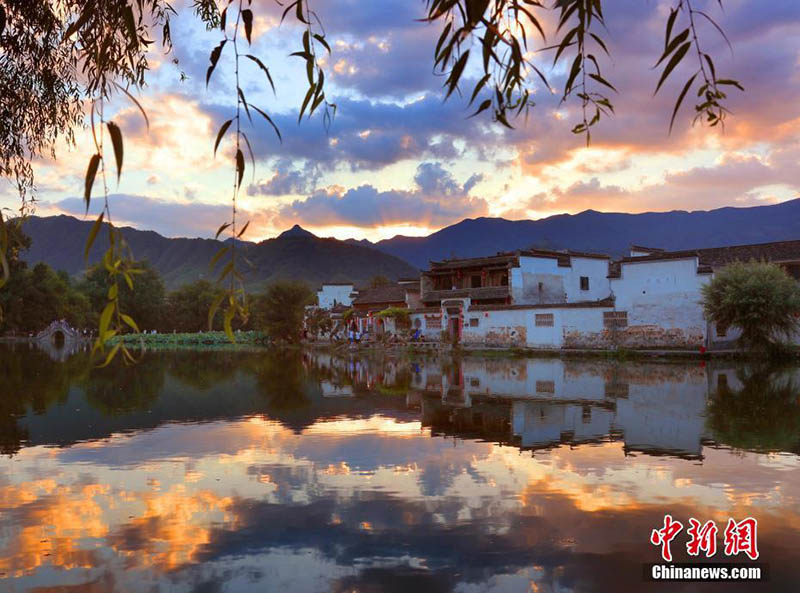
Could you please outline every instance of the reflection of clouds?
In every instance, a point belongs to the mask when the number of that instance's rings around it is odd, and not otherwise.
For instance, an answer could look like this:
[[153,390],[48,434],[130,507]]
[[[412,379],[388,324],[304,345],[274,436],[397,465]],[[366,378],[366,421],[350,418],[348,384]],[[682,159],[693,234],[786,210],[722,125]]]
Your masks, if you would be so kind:
[[[800,528],[800,476],[790,470],[795,458],[708,448],[703,464],[672,458],[625,455],[621,441],[528,453],[512,447],[432,436],[418,424],[377,415],[366,418],[318,421],[301,434],[260,417],[195,425],[166,425],[146,433],[112,436],[100,448],[94,443],[77,443],[69,449],[26,448],[13,459],[0,460],[0,504],[5,537],[0,554],[0,570],[21,580],[52,565],[62,571],[85,568],[88,580],[107,570],[125,576],[128,591],[142,590],[140,583],[169,578],[197,586],[207,582],[244,591],[263,578],[268,565],[287,579],[289,564],[301,575],[307,589],[287,583],[286,590],[326,590],[349,590],[373,587],[385,591],[392,580],[425,590],[512,590],[533,584],[545,591],[578,578],[584,591],[601,590],[600,579],[608,572],[631,570],[630,579],[638,578],[641,562],[652,560],[642,536],[664,511],[718,520],[757,512],[764,550],[795,542]],[[247,571],[259,574],[247,586]],[[601,556],[610,568],[594,565]]]

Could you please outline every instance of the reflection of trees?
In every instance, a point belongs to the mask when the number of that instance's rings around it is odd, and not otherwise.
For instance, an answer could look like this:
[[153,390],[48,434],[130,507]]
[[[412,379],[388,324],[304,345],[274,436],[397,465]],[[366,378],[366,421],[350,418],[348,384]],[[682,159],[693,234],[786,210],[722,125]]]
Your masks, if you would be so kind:
[[295,350],[281,350],[260,358],[259,363],[253,368],[260,394],[269,402],[269,407],[278,410],[287,410],[305,407],[311,403],[305,390],[303,361],[302,352]]
[[94,408],[110,416],[148,408],[157,400],[163,388],[167,361],[164,356],[145,356],[138,364],[128,366],[119,358],[107,367],[93,369],[83,383],[88,403]]
[[215,352],[186,350],[187,351],[177,351],[169,354],[169,373],[186,385],[204,391],[209,389],[221,382],[229,379],[243,366],[247,367],[251,357],[241,352],[229,351],[221,351]]
[[736,391],[725,384],[720,385],[710,400],[708,414],[708,424],[719,442],[738,448],[756,450],[800,452],[800,390],[791,369],[764,365],[736,373],[743,386]]
[[66,400],[71,383],[77,378],[86,374],[88,367],[88,359],[83,355],[74,356],[64,363],[55,363],[44,352],[27,348],[0,347],[0,375],[2,382],[0,397],[0,452],[11,455],[18,450],[22,441],[27,440],[27,432],[17,424],[17,418],[23,416],[29,411],[39,414],[44,413],[52,405]]

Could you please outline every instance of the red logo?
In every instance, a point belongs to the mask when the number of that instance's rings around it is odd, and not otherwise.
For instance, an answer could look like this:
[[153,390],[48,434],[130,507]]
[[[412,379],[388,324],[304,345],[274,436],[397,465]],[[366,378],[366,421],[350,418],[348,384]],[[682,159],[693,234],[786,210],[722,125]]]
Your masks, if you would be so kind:
[[[757,519],[748,517],[738,522],[731,518],[729,519],[723,535],[724,543],[723,551],[726,556],[736,556],[743,552],[752,560],[758,559],[759,555],[757,544]],[[719,531],[714,521],[709,520],[704,523],[694,518],[689,518],[689,528],[685,531],[689,538],[686,547],[689,556],[699,556],[701,552],[709,559],[717,553],[717,538]],[[663,528],[653,529],[650,536],[650,544],[661,547],[661,556],[664,561],[669,562],[673,560],[670,544],[683,529],[683,524],[668,514],[664,516]]]

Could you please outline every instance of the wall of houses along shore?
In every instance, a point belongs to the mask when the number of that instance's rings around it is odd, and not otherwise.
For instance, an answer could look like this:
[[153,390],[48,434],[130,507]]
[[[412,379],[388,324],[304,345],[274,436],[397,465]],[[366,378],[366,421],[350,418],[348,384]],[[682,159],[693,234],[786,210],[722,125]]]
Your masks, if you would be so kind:
[[659,347],[695,348],[705,345],[707,326],[701,303],[701,287],[710,281],[711,274],[698,273],[698,262],[696,257],[681,259],[641,262],[622,262],[620,278],[611,278],[610,287],[615,299],[615,310],[627,316],[627,327],[616,328],[618,345],[634,348]]

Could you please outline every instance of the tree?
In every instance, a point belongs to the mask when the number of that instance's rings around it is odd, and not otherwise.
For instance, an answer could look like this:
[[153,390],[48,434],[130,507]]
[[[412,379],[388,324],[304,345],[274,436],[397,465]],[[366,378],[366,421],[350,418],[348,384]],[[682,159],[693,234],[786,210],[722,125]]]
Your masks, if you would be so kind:
[[[193,283],[188,284],[168,294],[166,301],[166,312],[162,325],[165,330],[176,330],[180,332],[195,332],[209,329],[208,317],[210,308],[215,299],[225,292],[219,287],[205,280],[199,280]],[[213,321],[212,329],[221,329],[222,325],[221,314],[216,314]]]
[[256,297],[251,307],[253,327],[264,331],[273,339],[293,343],[299,342],[304,318],[305,306],[313,302],[313,295],[311,291],[305,284],[297,282],[278,282],[269,286],[265,293]]
[[64,319],[73,327],[84,328],[90,325],[91,321],[89,300],[74,287],[66,273],[56,272],[44,263],[38,263],[31,270],[22,265],[17,267],[8,284],[0,289],[0,306],[4,313],[0,325],[0,331],[18,333],[34,333],[43,329],[54,320]]
[[[146,262],[137,262],[137,272],[132,276],[133,290],[124,282],[119,282],[118,287],[118,297],[121,309],[134,318],[139,328],[143,330],[160,327],[162,311],[165,300],[165,290],[163,281],[157,271]],[[107,304],[109,287],[109,273],[103,264],[98,264],[89,270],[79,285],[79,289],[86,294],[90,301],[92,310],[95,316],[99,316]]]
[[783,337],[788,338],[798,327],[797,315],[800,311],[800,290],[796,281],[786,274],[784,270],[775,264],[753,261],[732,263],[719,270],[711,282],[702,288],[702,303],[708,320],[722,327],[737,327],[742,331],[738,342],[741,347],[759,350],[771,347]]

